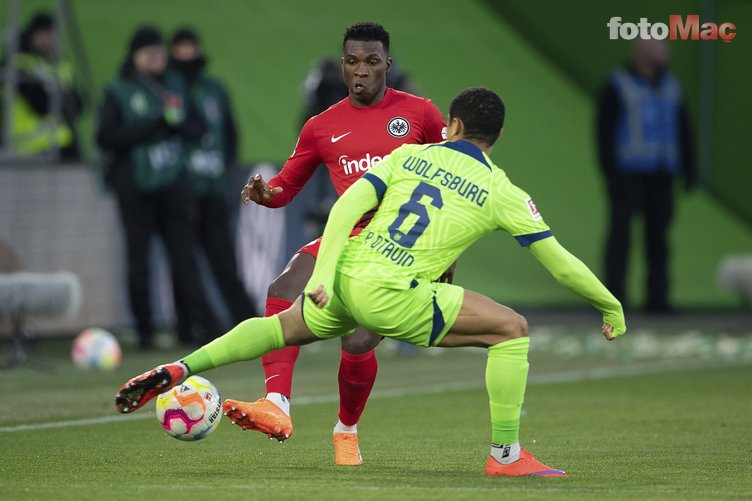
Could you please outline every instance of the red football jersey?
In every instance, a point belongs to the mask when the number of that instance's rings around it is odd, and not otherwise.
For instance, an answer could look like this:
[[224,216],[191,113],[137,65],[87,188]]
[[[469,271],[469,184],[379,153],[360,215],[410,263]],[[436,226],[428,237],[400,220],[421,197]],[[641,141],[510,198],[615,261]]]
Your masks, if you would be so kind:
[[364,108],[355,107],[348,97],[308,120],[303,127],[292,155],[288,159],[280,173],[269,181],[269,187],[283,187],[282,192],[263,204],[268,207],[280,207],[289,204],[310,178],[318,165],[326,165],[336,192],[340,195],[369,169],[402,144],[422,144],[440,142],[445,139],[446,125],[443,115],[429,99],[387,88],[384,98],[376,105]]

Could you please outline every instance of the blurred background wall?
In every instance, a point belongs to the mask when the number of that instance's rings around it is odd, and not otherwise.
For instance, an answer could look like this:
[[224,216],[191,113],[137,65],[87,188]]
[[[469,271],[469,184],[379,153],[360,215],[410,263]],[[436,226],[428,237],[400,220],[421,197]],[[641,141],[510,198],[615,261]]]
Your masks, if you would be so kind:
[[[392,35],[392,54],[408,72],[422,95],[429,97],[446,113],[451,98],[465,87],[481,85],[497,90],[507,103],[507,126],[492,156],[514,182],[530,192],[559,240],[599,274],[602,270],[601,250],[607,218],[594,141],[594,109],[596,92],[609,71],[627,60],[630,42],[609,40],[606,23],[613,15],[635,23],[642,17],[666,23],[669,15],[707,12],[708,20],[735,22],[740,33],[732,43],[672,42],[673,67],[685,86],[701,152],[702,191],[679,196],[672,236],[673,300],[679,308],[704,309],[740,308],[739,297],[716,286],[716,270],[724,256],[752,251],[752,203],[747,193],[752,184],[752,142],[746,122],[752,107],[750,62],[752,46],[747,30],[752,24],[752,3],[740,0],[648,2],[469,0],[461,2],[384,0],[370,6],[351,2],[224,0],[97,1],[73,0],[69,4],[92,75],[88,84],[96,105],[106,82],[115,75],[125,55],[127,39],[137,25],[148,22],[170,33],[179,25],[190,24],[200,32],[210,63],[209,70],[229,86],[241,135],[241,160],[247,165],[264,160],[281,165],[295,144],[302,112],[301,85],[312,64],[326,56],[339,56],[345,26],[365,19],[383,23]],[[124,293],[120,236],[111,201],[97,180],[97,157],[92,138],[94,114],[91,106],[81,120],[80,134],[86,162],[76,167],[0,165],[0,237],[14,245],[30,270],[73,269],[84,281],[84,309],[71,326],[122,324]],[[455,281],[513,306],[552,307],[582,306],[580,300],[558,286],[536,261],[510,237],[499,233],[485,238],[462,257]],[[635,235],[629,290],[638,305],[642,300],[642,240]],[[50,0],[20,1],[22,24],[39,9],[54,10],[56,3]],[[0,27],[8,24],[6,2],[0,3]]]

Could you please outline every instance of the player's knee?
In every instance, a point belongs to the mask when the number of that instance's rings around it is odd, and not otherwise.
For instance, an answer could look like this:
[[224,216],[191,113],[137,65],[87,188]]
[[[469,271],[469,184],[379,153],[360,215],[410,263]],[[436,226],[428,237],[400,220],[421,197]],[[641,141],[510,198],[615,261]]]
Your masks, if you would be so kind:
[[510,321],[506,328],[505,337],[511,339],[515,339],[529,336],[528,335],[528,324],[526,319],[524,316],[515,313],[513,317]]
[[341,338],[342,340],[342,348],[346,353],[355,354],[361,354],[366,353],[374,349],[378,345],[382,338],[382,336],[365,331],[359,330],[352,334]]
[[290,301],[294,301],[301,292],[294,282],[288,278],[284,272],[273,281],[272,281],[267,290],[267,298],[277,298]]
[[515,338],[528,337],[528,323],[525,317],[521,315],[517,314],[516,317],[516,329],[515,327],[516,334]]
[[270,285],[267,291],[267,297],[272,298],[276,298],[293,301],[302,293],[312,273],[315,263],[314,257],[309,254],[303,253],[298,253],[293,257],[284,270]]

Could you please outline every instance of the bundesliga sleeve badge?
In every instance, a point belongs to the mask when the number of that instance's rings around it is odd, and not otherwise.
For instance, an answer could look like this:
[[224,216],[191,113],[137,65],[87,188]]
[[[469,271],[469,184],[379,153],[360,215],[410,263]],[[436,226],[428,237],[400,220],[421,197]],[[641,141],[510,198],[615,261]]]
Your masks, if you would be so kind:
[[534,220],[538,221],[542,219],[542,217],[535,204],[531,198],[528,198],[526,201],[528,208],[533,219]]

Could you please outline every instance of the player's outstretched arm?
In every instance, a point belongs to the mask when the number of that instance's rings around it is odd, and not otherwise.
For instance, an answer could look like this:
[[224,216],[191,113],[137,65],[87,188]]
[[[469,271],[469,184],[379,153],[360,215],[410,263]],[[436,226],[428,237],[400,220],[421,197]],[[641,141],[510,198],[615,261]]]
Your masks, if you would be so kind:
[[611,340],[626,332],[626,325],[622,307],[620,303],[597,278],[588,267],[568,251],[552,236],[532,243],[529,247],[530,251],[555,278],[557,282],[588,301],[603,314],[603,320],[604,324],[602,332],[607,339]]
[[373,184],[366,179],[362,178],[357,181],[340,197],[331,210],[323,233],[321,245],[313,273],[305,289],[307,295],[320,307],[324,307],[333,289],[333,285],[337,264],[353,227],[360,217],[378,204],[378,197]]

